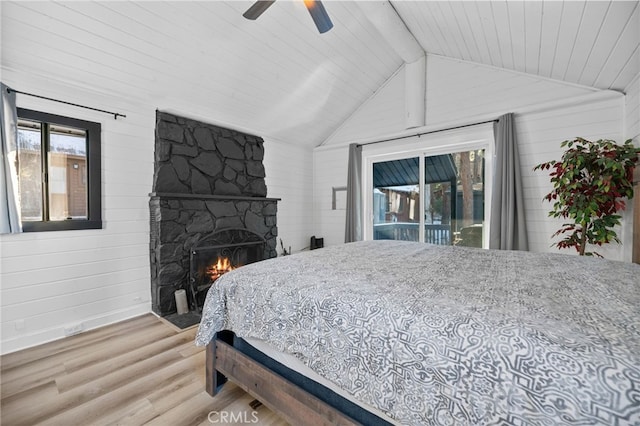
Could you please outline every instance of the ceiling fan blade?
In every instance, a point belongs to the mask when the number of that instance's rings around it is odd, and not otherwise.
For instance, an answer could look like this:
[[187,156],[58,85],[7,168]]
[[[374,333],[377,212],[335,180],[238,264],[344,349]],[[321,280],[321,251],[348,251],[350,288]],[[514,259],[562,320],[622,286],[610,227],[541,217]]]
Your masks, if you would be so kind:
[[323,5],[320,0],[305,0],[304,2],[317,28],[320,33],[324,33],[330,30],[333,26],[333,24]]
[[257,0],[242,16],[250,20],[255,20],[271,6],[276,0]]

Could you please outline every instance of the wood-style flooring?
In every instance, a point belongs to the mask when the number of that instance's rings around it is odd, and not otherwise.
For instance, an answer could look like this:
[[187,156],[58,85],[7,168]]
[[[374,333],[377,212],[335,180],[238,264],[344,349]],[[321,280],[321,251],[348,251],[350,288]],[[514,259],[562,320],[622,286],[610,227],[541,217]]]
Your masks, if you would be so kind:
[[175,426],[224,424],[287,425],[284,421],[263,405],[253,409],[249,404],[254,399],[232,383],[227,383],[214,399],[205,392],[204,348],[194,346],[195,327],[181,331],[151,314],[139,317],[25,350],[0,357],[0,387],[1,391],[0,422],[1,426],[36,425],[148,425]]

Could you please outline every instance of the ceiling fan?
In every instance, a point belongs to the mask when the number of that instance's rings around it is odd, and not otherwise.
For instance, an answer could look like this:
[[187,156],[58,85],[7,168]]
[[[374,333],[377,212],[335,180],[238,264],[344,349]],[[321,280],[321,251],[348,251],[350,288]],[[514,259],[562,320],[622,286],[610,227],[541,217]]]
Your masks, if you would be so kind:
[[[320,0],[304,0],[305,5],[311,16],[319,32],[324,33],[330,30],[333,26],[332,22]],[[255,20],[271,6],[276,0],[257,0],[243,15],[244,17],[251,20]]]

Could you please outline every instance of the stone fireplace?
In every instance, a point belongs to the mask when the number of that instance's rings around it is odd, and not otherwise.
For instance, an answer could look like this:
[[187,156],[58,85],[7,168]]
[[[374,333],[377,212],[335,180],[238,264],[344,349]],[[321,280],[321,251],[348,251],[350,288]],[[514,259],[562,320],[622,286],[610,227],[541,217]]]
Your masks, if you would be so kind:
[[203,272],[210,257],[213,264],[225,252],[234,267],[276,256],[277,220],[277,198],[268,198],[263,163],[264,151],[262,138],[161,112],[156,112],[155,163],[153,191],[150,195],[150,255],[152,310],[163,317],[176,312],[175,290],[186,289],[190,309],[197,310],[202,304],[206,291],[214,280],[203,280]]

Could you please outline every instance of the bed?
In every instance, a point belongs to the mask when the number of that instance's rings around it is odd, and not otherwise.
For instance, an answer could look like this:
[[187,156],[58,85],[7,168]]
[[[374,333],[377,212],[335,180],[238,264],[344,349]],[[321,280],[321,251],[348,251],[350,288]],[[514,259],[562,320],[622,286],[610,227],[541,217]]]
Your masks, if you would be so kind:
[[[360,424],[447,425],[503,424],[526,425],[593,424],[640,424],[640,265],[570,255],[488,250],[397,241],[365,241],[320,249],[244,266],[221,277],[208,293],[195,343],[207,346],[207,390],[214,395],[225,375],[294,424]],[[314,374],[311,387],[296,383],[311,373],[289,375],[288,366],[296,363]],[[269,364],[269,352],[282,354],[297,361]],[[343,406],[343,399],[374,416],[375,421]],[[335,390],[338,402],[322,396]],[[285,395],[272,396],[286,388]]]

